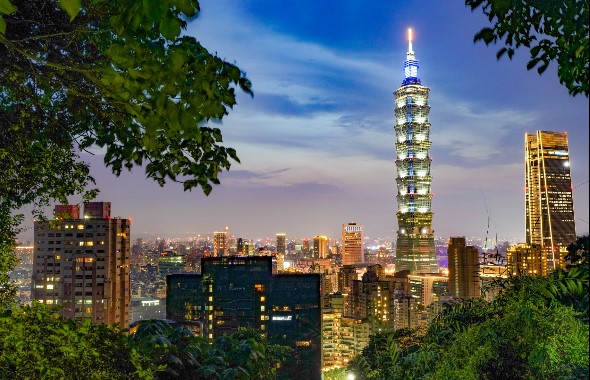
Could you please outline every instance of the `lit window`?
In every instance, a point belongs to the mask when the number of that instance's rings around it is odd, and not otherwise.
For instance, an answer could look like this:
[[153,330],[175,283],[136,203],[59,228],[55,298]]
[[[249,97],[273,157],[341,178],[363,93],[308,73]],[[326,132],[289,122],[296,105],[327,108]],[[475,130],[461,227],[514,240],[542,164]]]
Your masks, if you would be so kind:
[[210,301],[208,302],[212,302],[213,300],[213,296],[209,296],[208,300]]
[[265,311],[265,307],[263,304],[260,308],[261,311]]
[[265,302],[265,296],[261,296],[260,299],[261,302]]
[[49,289],[54,289],[54,285],[52,284],[48,284],[46,288]]

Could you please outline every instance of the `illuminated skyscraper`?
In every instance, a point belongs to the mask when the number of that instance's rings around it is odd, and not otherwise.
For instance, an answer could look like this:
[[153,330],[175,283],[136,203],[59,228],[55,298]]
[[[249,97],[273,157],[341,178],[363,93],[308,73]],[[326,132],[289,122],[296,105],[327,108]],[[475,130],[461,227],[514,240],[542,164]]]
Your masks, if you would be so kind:
[[342,265],[347,265],[364,262],[363,256],[362,235],[362,225],[352,222],[354,223],[342,224],[342,259],[341,261]]
[[525,181],[526,243],[540,245],[547,256],[547,266],[550,271],[564,265],[563,259],[568,245],[576,240],[568,144],[567,133],[559,132],[538,131],[534,134],[525,133]]
[[325,236],[320,236],[318,235],[313,238],[313,252],[312,257],[318,259],[323,259],[327,257],[329,251],[328,244],[328,238]]
[[227,244],[228,226],[227,228],[226,226],[225,231],[220,232],[218,231],[214,232],[213,249],[213,256],[217,257],[219,256],[223,256],[227,254]]
[[276,236],[277,241],[276,244],[276,252],[281,255],[282,253],[283,257],[286,251],[286,235],[283,233],[277,233]]
[[397,175],[398,229],[396,256],[396,270],[408,270],[412,272],[429,272],[434,273],[438,271],[435,250],[432,222],[431,202],[432,198],[430,169],[431,161],[429,154],[430,145],[429,134],[430,130],[428,97],[430,89],[422,85],[418,75],[418,62],[415,58],[412,48],[411,29],[409,29],[409,48],[404,65],[405,78],[401,86],[394,93],[395,102],[396,160]]
[[[46,304],[63,306],[59,313],[68,318],[90,318],[93,322],[119,325],[125,327],[129,326],[131,289],[130,282],[130,219],[110,218],[110,202],[90,202],[84,204],[84,218],[70,218],[80,213],[77,206],[55,206],[56,219],[52,221],[37,221],[34,226],[35,242],[35,255],[33,260],[32,295],[33,300]],[[64,209],[70,215],[63,219]]]

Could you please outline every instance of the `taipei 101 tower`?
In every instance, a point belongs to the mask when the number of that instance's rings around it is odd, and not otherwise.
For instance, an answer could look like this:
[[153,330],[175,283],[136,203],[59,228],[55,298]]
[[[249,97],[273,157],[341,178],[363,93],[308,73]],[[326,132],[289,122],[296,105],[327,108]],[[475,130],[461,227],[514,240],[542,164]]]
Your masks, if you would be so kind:
[[431,165],[429,131],[430,133],[429,113],[430,107],[428,103],[430,89],[422,85],[418,75],[419,66],[412,49],[412,30],[408,29],[409,47],[404,65],[404,79],[401,86],[394,92],[395,106],[395,114],[397,186],[397,194],[398,210],[397,215],[398,223],[396,257],[396,271],[403,270],[408,270],[412,273],[425,272],[438,272],[435,250],[432,223],[431,201],[432,201],[430,169]]

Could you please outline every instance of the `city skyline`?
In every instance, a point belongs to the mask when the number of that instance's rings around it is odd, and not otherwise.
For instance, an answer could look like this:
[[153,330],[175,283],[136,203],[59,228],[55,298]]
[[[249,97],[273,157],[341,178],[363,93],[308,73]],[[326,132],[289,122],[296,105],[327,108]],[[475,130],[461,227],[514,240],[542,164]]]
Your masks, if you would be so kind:
[[[253,83],[254,99],[239,92],[238,103],[221,124],[225,145],[236,149],[242,163],[220,175],[221,182],[207,198],[197,190],[184,194],[180,185],[169,183],[163,188],[146,178],[141,167],[115,178],[102,164],[101,151],[82,155],[89,162],[101,193],[96,201],[107,200],[116,205],[121,217],[133,217],[132,237],[140,237],[145,233],[175,236],[222,229],[227,224],[236,236],[260,237],[284,232],[289,236],[338,236],[341,224],[357,220],[369,237],[396,236],[395,164],[393,94],[403,79],[402,62],[407,48],[406,31],[409,26],[414,29],[414,46],[420,55],[422,79],[436,91],[431,98],[434,236],[488,236],[505,240],[525,236],[524,173],[524,133],[540,130],[569,132],[572,181],[577,234],[588,233],[588,99],[582,96],[572,98],[558,82],[555,63],[541,76],[525,69],[529,51],[517,51],[512,61],[494,58],[498,47],[473,44],[473,35],[489,23],[479,10],[473,13],[461,3],[422,2],[418,5],[378,1],[367,4],[340,1],[338,6],[305,1],[294,4],[281,4],[268,1],[234,3],[208,0],[201,2],[202,15],[189,23],[187,34],[195,35],[206,48],[242,68]],[[30,229],[23,236],[33,236]]]

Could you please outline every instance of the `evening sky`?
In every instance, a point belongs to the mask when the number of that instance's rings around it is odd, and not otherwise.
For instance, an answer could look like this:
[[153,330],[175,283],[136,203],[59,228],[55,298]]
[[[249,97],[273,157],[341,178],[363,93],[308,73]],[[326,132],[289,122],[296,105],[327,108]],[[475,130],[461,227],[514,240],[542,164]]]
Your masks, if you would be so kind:
[[495,60],[498,47],[472,43],[474,34],[489,23],[479,10],[473,13],[460,1],[356,1],[202,0],[200,17],[190,22],[186,33],[194,36],[209,50],[240,67],[253,83],[254,98],[239,92],[237,105],[221,123],[225,146],[235,147],[242,162],[220,176],[221,182],[208,197],[196,190],[184,194],[179,184],[168,184],[163,188],[147,179],[139,167],[116,178],[102,167],[100,153],[82,156],[90,163],[101,192],[99,200],[112,201],[113,216],[133,217],[132,234],[141,238],[145,233],[169,237],[205,234],[229,226],[231,234],[249,238],[271,237],[282,231],[289,237],[307,237],[319,234],[339,237],[340,224],[354,221],[363,224],[367,237],[395,236],[397,225],[394,116],[393,91],[401,85],[407,45],[407,28],[414,28],[414,51],[420,63],[419,75],[424,85],[430,88],[434,230],[437,237],[487,235],[503,240],[524,241],[524,133],[538,130],[567,131],[569,136],[577,233],[588,233],[589,122],[588,99],[582,95],[572,98],[558,81],[555,63],[541,76],[525,69],[529,51],[519,49],[512,60]]

